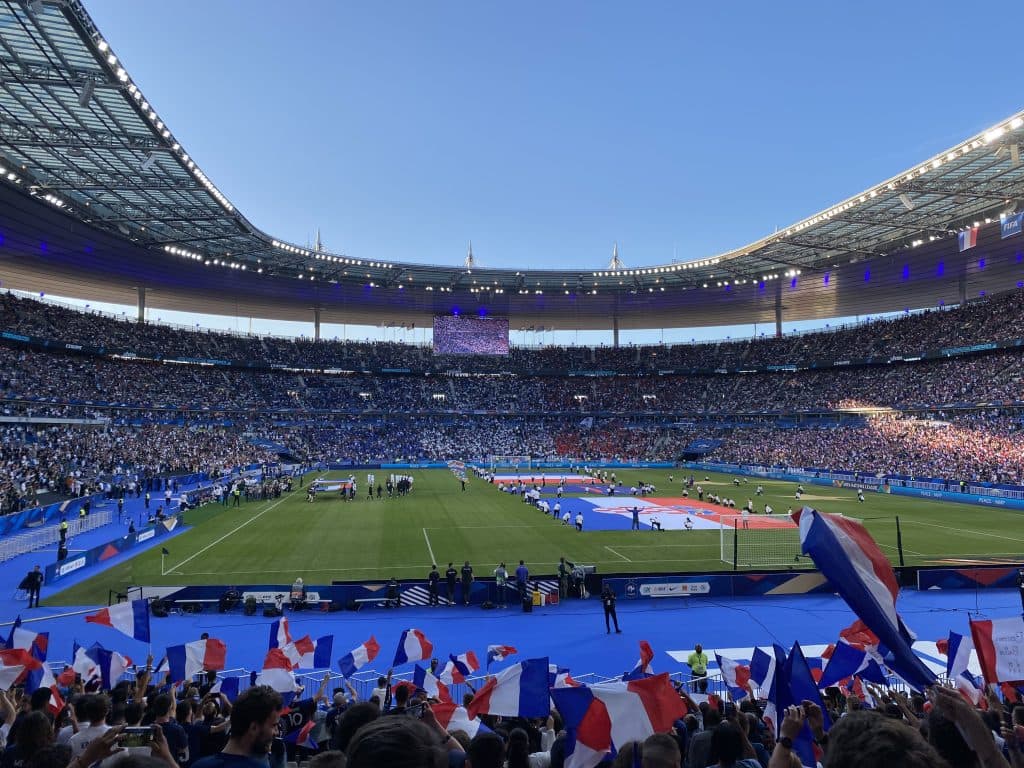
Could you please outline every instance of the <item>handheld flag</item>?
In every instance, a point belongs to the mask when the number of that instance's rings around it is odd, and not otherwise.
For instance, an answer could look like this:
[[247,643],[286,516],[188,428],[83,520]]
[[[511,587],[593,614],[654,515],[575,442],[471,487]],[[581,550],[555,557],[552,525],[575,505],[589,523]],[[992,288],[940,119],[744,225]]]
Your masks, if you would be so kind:
[[476,694],[467,707],[469,717],[474,718],[480,714],[489,714],[513,717],[546,717],[550,710],[548,674],[548,658],[530,659],[508,667],[490,679]]
[[634,669],[624,675],[623,680],[629,680],[640,679],[654,674],[652,663],[654,657],[654,653],[648,641],[643,640],[639,641],[640,651],[640,657],[635,666]]
[[23,628],[19,614],[13,625],[7,643],[7,649],[23,649],[30,652],[39,661],[45,662],[47,657],[49,636],[48,632],[37,633]]
[[673,688],[667,672],[644,679],[591,686],[572,687],[552,690],[551,696],[564,719],[567,732],[565,765],[577,768],[590,768],[597,765],[614,749],[633,741],[639,742],[656,733],[668,733],[674,721],[685,715],[685,704]]
[[226,651],[226,645],[218,639],[210,638],[167,648],[167,660],[172,680],[176,682],[190,680],[197,674],[204,671],[219,671],[225,669]]
[[479,732],[491,732],[478,718],[470,718],[465,707],[457,706],[454,702],[448,701],[430,705],[431,709],[439,724],[447,730],[452,731],[460,730],[464,732],[472,739]]
[[817,685],[821,689],[835,685],[846,679],[857,676],[864,680],[884,685],[888,682],[884,672],[876,661],[866,651],[844,642],[837,642],[834,647],[830,658]]
[[289,629],[289,623],[287,617],[282,617],[271,623],[270,628],[269,648],[274,648],[287,646],[292,640]]
[[296,681],[290,661],[281,648],[270,648],[266,656],[262,668],[256,679],[255,684],[269,686],[274,690],[284,694],[293,694],[297,687]]
[[433,645],[420,630],[410,629],[402,632],[392,666],[399,666],[411,662],[420,661],[431,657],[433,650]]
[[910,686],[919,691],[935,682],[936,677],[912,651],[913,636],[896,611],[896,604],[899,588],[891,565],[862,524],[841,516],[823,514],[807,506],[793,516],[799,524],[802,552],[808,554],[851,609],[878,638],[885,651],[883,658],[886,664]]
[[210,690],[211,693],[222,693],[232,703],[238,698],[240,677],[228,677],[219,679]]
[[0,651],[0,690],[7,690],[21,678],[29,670],[39,669],[43,666],[41,662],[33,658],[29,652],[23,649],[5,649]]
[[324,636],[315,641],[307,635],[281,648],[296,669],[322,669],[329,668],[333,645],[333,635]]
[[550,688],[576,687],[582,685],[571,677],[570,668],[563,668],[553,664],[549,664],[549,669],[548,680]]
[[1024,682],[1024,668],[1020,663],[1021,649],[1021,639],[1024,635],[1024,617],[1019,615],[991,620],[970,621],[970,628],[982,673],[986,684]]
[[723,657],[716,652],[715,656],[724,682],[729,690],[732,700],[737,701],[749,695],[748,685],[751,678],[751,667],[737,662],[727,657]]
[[128,602],[118,603],[103,609],[96,613],[85,616],[86,622],[98,624],[110,627],[119,631],[126,635],[142,642],[150,643],[150,613],[148,600],[141,599]]
[[487,657],[486,664],[488,668],[492,662],[501,661],[511,655],[518,653],[515,647],[508,645],[489,645],[487,651]]
[[442,701],[452,701],[447,686],[442,682],[429,670],[422,667],[417,664],[414,668],[413,682],[416,687],[424,691],[428,697]]
[[342,675],[347,678],[351,677],[357,671],[368,663],[374,660],[378,655],[380,648],[372,634],[369,640],[357,647],[347,654],[339,659],[338,665]]
[[968,668],[971,652],[974,648],[972,639],[951,631],[949,635],[947,647],[947,675],[956,685],[958,689],[965,698],[976,706],[981,699],[983,692],[979,687],[974,675],[969,672]]
[[786,658],[785,650],[780,646],[774,643],[770,653],[756,647],[752,656],[750,668],[750,678],[760,690],[761,696],[767,699],[763,714],[763,719],[770,727],[777,739],[781,722],[781,717],[784,713],[786,698],[781,694],[779,680]]

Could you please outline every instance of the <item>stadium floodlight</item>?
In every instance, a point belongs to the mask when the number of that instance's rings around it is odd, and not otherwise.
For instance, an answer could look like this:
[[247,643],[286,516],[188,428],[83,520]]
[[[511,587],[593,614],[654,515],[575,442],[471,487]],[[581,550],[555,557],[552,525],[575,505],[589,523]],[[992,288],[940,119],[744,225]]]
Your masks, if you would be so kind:
[[155,150],[150,152],[146,159],[140,164],[140,170],[145,171],[149,171],[155,164],[159,156],[158,152]]
[[81,92],[79,93],[78,102],[80,106],[84,108],[87,107],[93,95],[95,88],[95,82],[90,79],[84,82]]
[[914,210],[915,205],[912,199],[905,193],[901,193],[898,197],[900,201],[907,210]]

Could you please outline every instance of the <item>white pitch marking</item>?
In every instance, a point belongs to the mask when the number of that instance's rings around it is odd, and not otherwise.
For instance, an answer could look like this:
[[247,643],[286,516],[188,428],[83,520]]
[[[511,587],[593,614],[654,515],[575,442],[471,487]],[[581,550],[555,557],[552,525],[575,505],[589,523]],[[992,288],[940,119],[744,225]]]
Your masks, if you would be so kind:
[[431,544],[427,532],[427,528],[422,529],[430,557],[430,560],[432,564],[437,562],[433,552]]

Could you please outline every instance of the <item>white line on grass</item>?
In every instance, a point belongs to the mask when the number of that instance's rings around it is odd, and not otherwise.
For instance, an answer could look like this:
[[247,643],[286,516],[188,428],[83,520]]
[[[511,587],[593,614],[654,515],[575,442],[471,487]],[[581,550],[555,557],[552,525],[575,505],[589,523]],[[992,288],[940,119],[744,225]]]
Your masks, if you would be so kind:
[[903,525],[912,524],[925,526],[939,528],[965,534],[1003,539],[1011,541],[1024,542],[1024,539],[1011,537],[1001,533],[992,533],[937,524],[914,520],[904,520]]
[[611,547],[605,545],[604,548],[610,552],[616,555],[626,562],[633,562],[631,559],[620,553]]
[[422,529],[430,557],[430,561],[433,565],[437,562],[433,552],[431,544],[427,532],[427,528]]
[[[276,502],[247,520],[230,531],[171,568],[165,572],[165,575],[171,575],[182,566],[210,549],[260,517],[278,506],[278,505],[291,498],[292,494],[288,494],[283,496]],[[179,572],[179,575],[186,575]]]

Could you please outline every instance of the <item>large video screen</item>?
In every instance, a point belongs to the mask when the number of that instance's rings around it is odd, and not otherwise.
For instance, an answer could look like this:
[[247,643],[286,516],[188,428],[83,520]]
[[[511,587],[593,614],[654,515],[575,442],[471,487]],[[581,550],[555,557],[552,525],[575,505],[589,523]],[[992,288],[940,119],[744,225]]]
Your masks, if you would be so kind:
[[434,317],[433,328],[433,347],[435,354],[470,355],[509,355],[509,324],[507,318],[485,318],[439,315]]

